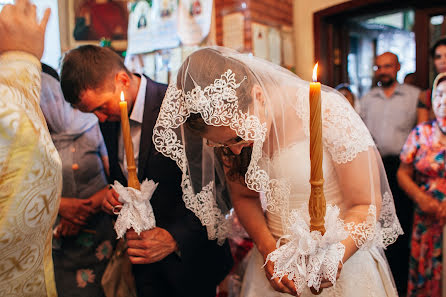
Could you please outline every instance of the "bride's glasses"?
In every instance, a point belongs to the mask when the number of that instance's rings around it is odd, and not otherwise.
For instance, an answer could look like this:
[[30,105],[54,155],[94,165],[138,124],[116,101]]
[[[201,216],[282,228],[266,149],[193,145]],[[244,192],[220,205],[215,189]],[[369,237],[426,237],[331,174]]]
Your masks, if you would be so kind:
[[234,143],[226,144],[218,143],[211,141],[208,139],[206,139],[206,145],[210,147],[217,148],[227,148],[238,145],[251,143],[249,142],[251,141],[244,140],[240,137],[237,137],[234,141]]

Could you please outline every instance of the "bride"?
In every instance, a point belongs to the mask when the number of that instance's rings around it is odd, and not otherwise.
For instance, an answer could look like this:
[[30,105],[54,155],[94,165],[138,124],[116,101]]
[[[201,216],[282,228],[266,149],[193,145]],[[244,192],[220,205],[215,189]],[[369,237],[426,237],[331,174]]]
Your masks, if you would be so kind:
[[[291,232],[291,216],[297,210],[306,208],[310,194],[309,115],[309,84],[290,72],[264,60],[223,48],[205,48],[195,52],[188,57],[179,70],[176,82],[169,86],[154,129],[153,142],[158,151],[176,161],[183,173],[182,185],[184,202],[207,228],[209,239],[223,242],[231,230],[229,210],[233,206],[242,224],[255,243],[256,249],[251,255],[242,287],[242,296],[285,296],[297,294],[295,284],[287,277],[273,277],[277,269],[268,257]],[[332,263],[338,270],[338,279],[333,287],[330,281],[322,279],[322,296],[397,296],[392,276],[382,249],[394,242],[402,231],[395,213],[394,204],[379,154],[366,127],[342,95],[327,87],[322,87],[323,152],[324,190],[327,203],[340,209],[341,228],[348,232],[345,239],[341,241],[341,263]],[[300,296],[312,296],[307,286]]]

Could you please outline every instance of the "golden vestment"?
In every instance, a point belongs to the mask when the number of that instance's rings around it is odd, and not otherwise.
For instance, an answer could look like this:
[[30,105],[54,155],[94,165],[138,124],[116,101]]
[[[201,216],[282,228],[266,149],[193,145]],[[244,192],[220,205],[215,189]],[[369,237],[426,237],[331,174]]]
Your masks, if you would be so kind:
[[39,106],[41,64],[34,56],[21,52],[8,52],[0,55],[0,296],[23,297],[57,296],[54,279],[53,265],[51,256],[52,228],[58,211],[61,191],[61,160],[52,141],[43,115]]

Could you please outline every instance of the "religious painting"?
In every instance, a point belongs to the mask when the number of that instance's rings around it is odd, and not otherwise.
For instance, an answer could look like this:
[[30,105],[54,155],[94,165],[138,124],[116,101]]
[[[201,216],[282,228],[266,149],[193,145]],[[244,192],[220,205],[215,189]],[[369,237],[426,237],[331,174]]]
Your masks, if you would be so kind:
[[269,27],[268,32],[268,40],[269,56],[269,60],[274,63],[278,65],[282,65],[282,51],[281,46],[282,48],[281,32],[279,28],[271,27]]
[[127,54],[139,54],[151,52],[156,50],[177,47],[179,44],[178,33],[177,35],[178,4],[177,0],[154,0],[150,1],[144,0],[140,0],[132,3],[130,10],[128,30],[128,43]]
[[290,69],[295,66],[295,62],[294,41],[293,31],[292,27],[287,26],[283,26],[281,31],[282,47],[282,65],[287,68]]
[[139,1],[132,4],[130,12],[128,27],[128,34],[132,34],[129,32],[138,31],[146,31],[150,29],[151,23],[151,18],[150,14],[151,12],[151,8],[150,4],[146,1]]
[[194,17],[200,15],[202,11],[202,6],[200,0],[196,0],[191,3],[190,4],[189,13],[191,17]]
[[268,39],[269,27],[265,25],[258,23],[253,22],[252,25],[252,50],[254,55],[260,58],[264,59],[269,60],[269,44]]
[[228,47],[234,49],[238,51],[243,51],[245,47],[244,43],[245,39],[244,36],[245,18],[242,12],[238,12],[227,14],[223,16],[223,46]]
[[161,0],[160,7],[160,17],[163,18],[167,18],[173,15],[173,13],[176,13],[177,4],[177,0]]
[[[104,39],[113,40],[127,40],[127,24],[128,20],[127,1],[125,0],[117,1],[119,0],[69,0],[70,20],[70,31],[75,41],[87,41]],[[140,26],[144,26],[147,24],[147,20],[141,19]]]
[[179,25],[178,28],[178,35],[183,45],[191,46],[198,45],[207,37],[210,31],[212,18],[213,0],[180,0],[180,8],[178,18]]

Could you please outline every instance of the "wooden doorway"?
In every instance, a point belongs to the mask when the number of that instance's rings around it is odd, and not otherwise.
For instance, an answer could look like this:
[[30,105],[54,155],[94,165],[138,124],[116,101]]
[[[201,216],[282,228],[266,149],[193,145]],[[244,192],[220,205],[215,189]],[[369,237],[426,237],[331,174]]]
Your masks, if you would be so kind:
[[446,15],[446,4],[444,1],[430,0],[421,1],[409,0],[404,1],[370,0],[357,0],[344,3],[316,12],[313,17],[315,52],[315,59],[320,62],[321,68],[321,81],[325,84],[333,86],[349,80],[347,69],[347,55],[349,51],[349,43],[346,35],[349,28],[349,20],[355,18],[377,16],[387,14],[398,11],[410,9],[414,11],[415,15],[415,23],[413,29],[415,35],[416,55],[416,78],[418,86],[425,88],[429,86],[432,74],[432,69],[429,65],[430,58],[429,51],[432,42],[431,37],[432,33],[431,22],[433,17],[442,15]]

